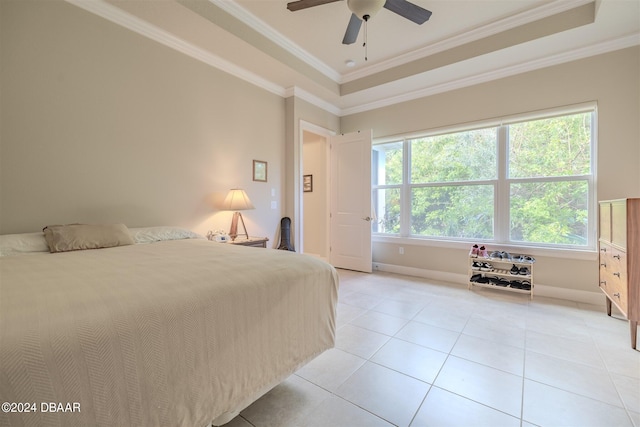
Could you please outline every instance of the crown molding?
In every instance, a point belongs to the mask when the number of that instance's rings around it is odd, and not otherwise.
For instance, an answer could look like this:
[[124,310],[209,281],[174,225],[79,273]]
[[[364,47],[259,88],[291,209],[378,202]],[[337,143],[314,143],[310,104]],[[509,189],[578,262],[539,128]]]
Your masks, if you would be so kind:
[[[640,33],[636,33],[590,46],[569,51],[543,58],[483,73],[475,76],[458,79],[443,83],[408,91],[407,93],[383,98],[376,101],[345,108],[331,103],[299,87],[284,88],[265,79],[216,55],[202,49],[126,12],[102,0],[66,0],[67,2],[162,44],[274,94],[284,98],[295,96],[339,117],[372,110],[436,94],[543,68],[638,45],[640,44]],[[566,3],[571,3],[574,7],[578,4],[584,4],[585,0],[571,0]]]
[[279,96],[285,97],[285,89],[265,79],[214,54],[196,46],[118,8],[102,0],[64,0],[67,2],[110,21],[200,61],[239,78]]
[[340,116],[344,116],[368,111],[437,94],[507,77],[552,66],[631,47],[640,44],[640,32],[585,47],[534,60],[468,77],[463,78],[411,91],[406,93],[353,107],[341,109]]
[[319,59],[314,56],[254,15],[234,1],[224,0],[208,0],[213,4],[246,24],[290,53],[295,56],[337,83],[341,80],[341,75],[335,70]]
[[466,44],[542,19],[593,2],[593,0],[557,0],[553,3],[545,5],[502,19],[456,36],[450,37],[425,47],[370,66],[359,70],[355,70],[342,76],[339,83],[346,83],[378,73],[402,65]]
[[289,97],[294,96],[301,99],[306,101],[313,105],[326,111],[337,116],[343,115],[341,109],[337,106],[320,98],[301,88],[296,86],[285,89],[285,98]]
[[465,33],[451,37],[434,44],[361,69],[342,75],[277,31],[241,6],[234,0],[208,0],[213,4],[240,20],[290,53],[314,68],[327,77],[339,84],[345,83],[365,77],[462,45],[523,25],[593,2],[595,0],[558,0],[486,25]]

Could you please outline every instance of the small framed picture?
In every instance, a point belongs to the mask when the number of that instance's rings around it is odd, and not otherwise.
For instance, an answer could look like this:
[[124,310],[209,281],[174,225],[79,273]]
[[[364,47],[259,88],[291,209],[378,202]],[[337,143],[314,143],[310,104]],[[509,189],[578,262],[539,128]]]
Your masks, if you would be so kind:
[[303,192],[312,192],[313,190],[313,176],[311,175],[303,175]]
[[253,160],[253,181],[267,182],[267,161]]

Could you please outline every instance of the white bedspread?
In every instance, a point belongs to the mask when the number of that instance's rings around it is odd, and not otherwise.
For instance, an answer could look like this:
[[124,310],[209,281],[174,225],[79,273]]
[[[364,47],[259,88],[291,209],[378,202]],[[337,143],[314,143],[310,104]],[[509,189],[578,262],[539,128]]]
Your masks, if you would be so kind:
[[[218,417],[233,414],[305,363],[334,344],[338,279],[334,269],[322,261],[292,252],[233,246],[201,240],[179,240],[104,249],[0,258],[0,401],[36,405],[32,413],[0,412],[0,426],[206,426]],[[51,412],[50,401],[72,410],[77,402],[80,411]]]

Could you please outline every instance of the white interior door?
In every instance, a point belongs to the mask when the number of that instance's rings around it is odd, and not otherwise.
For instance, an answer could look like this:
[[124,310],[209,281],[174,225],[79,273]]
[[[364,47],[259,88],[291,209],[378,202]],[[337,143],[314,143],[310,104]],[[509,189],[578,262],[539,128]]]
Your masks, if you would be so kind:
[[334,267],[367,272],[372,272],[371,213],[371,164],[372,132],[371,130],[336,136],[330,138],[330,181],[330,262]]

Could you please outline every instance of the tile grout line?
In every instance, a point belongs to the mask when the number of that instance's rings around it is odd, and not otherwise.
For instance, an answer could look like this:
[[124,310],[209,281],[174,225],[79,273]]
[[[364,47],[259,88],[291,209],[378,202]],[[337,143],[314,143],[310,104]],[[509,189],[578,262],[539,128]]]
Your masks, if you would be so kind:
[[[451,354],[462,338],[464,331],[473,321],[474,314],[481,311],[475,310],[469,315],[460,331],[452,331],[457,333],[456,339],[448,351],[444,351],[429,347],[400,338],[395,336],[410,322],[416,322],[450,331],[450,329],[416,320],[416,317],[430,306],[431,302],[425,303],[423,307],[409,319],[375,310],[386,301],[395,302],[403,302],[402,298],[396,299],[384,296],[384,299],[370,308],[365,308],[357,306],[351,306],[364,310],[361,314],[343,324],[342,326],[349,325],[385,336],[389,338],[368,357],[364,358],[359,355],[340,349],[363,360],[387,369],[429,385],[426,393],[412,416],[410,423],[414,422],[418,414],[432,392],[434,388],[442,390],[493,410],[510,416],[517,419],[517,417],[488,405],[436,386],[436,382],[440,376],[446,363],[451,360],[451,356],[487,367],[499,370],[513,375],[513,372],[503,371],[498,368]],[[421,347],[447,355],[430,383],[408,374],[396,370],[371,360],[392,339],[397,339]],[[532,312],[532,301],[528,301],[523,306],[526,310],[526,320],[524,326],[523,364],[521,374],[521,390],[522,396],[520,402],[520,425],[533,423],[524,420],[525,396],[525,383],[527,379],[527,361],[528,353],[527,346],[533,338],[532,333],[547,334],[556,337],[552,334],[530,329],[537,321],[529,317],[533,314],[552,317],[556,315],[556,309],[561,308],[560,304],[553,304],[553,311],[545,312],[544,302],[540,308],[544,310],[537,313]],[[350,323],[368,313],[374,312],[405,320],[407,321],[398,331],[391,335]],[[615,388],[620,403],[632,425],[635,423],[629,408],[624,401],[619,387],[613,379],[613,374],[634,379],[636,378],[622,374],[617,374],[609,369],[609,365],[603,355],[604,348],[598,345],[594,337],[595,330],[588,326],[587,319],[580,317],[580,324],[587,329],[590,343],[596,346],[598,354],[607,372],[607,376]],[[605,402],[595,397],[587,396],[539,381],[530,378],[529,381],[555,389],[559,391],[616,407],[610,403]],[[363,410],[389,423],[389,421],[349,400],[343,398],[303,377],[297,376],[308,382],[329,392],[331,396],[335,396],[342,400]],[[534,353],[562,360],[568,359],[556,356],[531,350]],[[438,297],[453,297],[453,295],[436,293],[428,296],[431,298]],[[409,293],[415,289],[411,286],[403,286]],[[375,293],[369,293],[353,290],[368,296],[375,296]],[[385,296],[385,289],[380,288],[379,292]],[[352,372],[341,384],[348,380],[353,374]],[[581,362],[575,362],[583,365],[592,366]],[[472,335],[464,334],[471,337],[478,338]]]
[[[301,379],[327,392],[331,395],[318,404],[318,407],[332,396],[337,398],[364,411],[389,424],[393,426],[397,425],[379,415],[374,413],[367,409],[341,396],[326,388],[321,385],[317,384],[310,380],[294,373],[293,375],[295,375]],[[352,374],[339,385],[338,388],[348,380],[353,374]],[[318,408],[316,407],[314,410]]]
[[521,405],[520,422],[520,426],[522,427],[525,421],[524,416],[525,394],[526,367],[527,357],[527,345],[528,333],[527,335],[529,319],[530,301],[527,305],[527,316],[525,322],[524,340],[523,357],[522,376]]
[[609,368],[608,364],[603,356],[603,353],[600,347],[597,343],[592,334],[592,330],[585,322],[585,326],[594,345],[606,369],[608,376],[616,391],[616,393],[632,425],[636,425],[628,407],[624,400],[622,395],[620,392],[618,384],[615,381],[613,377],[613,373]]
[[[410,427],[420,410],[421,409],[433,388],[436,387],[435,384],[442,370],[449,359],[451,355],[451,351],[454,349],[462,334],[462,331],[460,331],[457,336],[456,340],[451,347],[451,349],[446,353],[447,355],[444,360],[438,371],[434,377],[432,382],[427,392],[423,398],[420,404],[417,408],[409,424]],[[470,319],[471,317],[470,315],[462,329],[463,331]],[[414,318],[419,314],[418,312]]]

